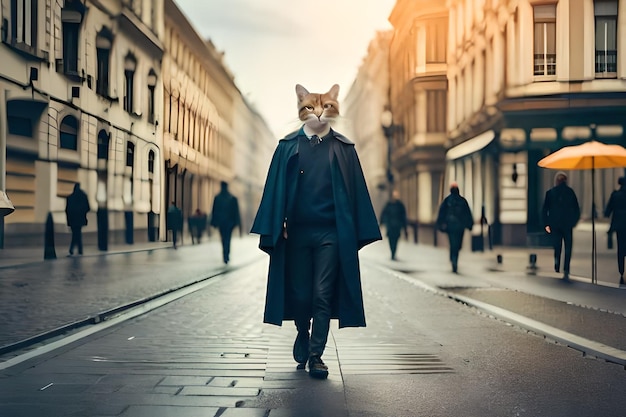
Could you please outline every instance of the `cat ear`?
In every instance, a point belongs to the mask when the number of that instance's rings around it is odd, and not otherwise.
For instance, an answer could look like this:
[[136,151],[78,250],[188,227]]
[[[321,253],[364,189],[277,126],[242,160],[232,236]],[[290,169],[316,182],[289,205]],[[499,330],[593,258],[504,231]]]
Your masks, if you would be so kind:
[[333,100],[337,100],[338,99],[339,89],[340,88],[338,84],[334,84],[331,88],[327,94],[330,95]]
[[309,94],[308,90],[301,85],[299,84],[297,84],[295,88],[298,100],[298,102],[302,101],[305,96]]

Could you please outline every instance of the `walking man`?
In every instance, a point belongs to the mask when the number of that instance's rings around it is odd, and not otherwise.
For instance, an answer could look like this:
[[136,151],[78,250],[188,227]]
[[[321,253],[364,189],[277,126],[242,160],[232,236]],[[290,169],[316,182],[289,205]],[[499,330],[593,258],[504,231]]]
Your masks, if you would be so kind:
[[580,207],[574,191],[567,184],[567,176],[564,172],[560,171],[555,176],[554,186],[546,192],[542,211],[542,215],[546,232],[551,235],[554,249],[554,268],[557,273],[560,271],[561,255],[562,249],[564,246],[563,273],[563,280],[569,280],[570,265],[573,241],[573,230],[580,218]]
[[447,234],[449,241],[449,256],[453,273],[458,273],[458,261],[460,249],[462,248],[463,237],[465,229],[471,230],[473,227],[473,217],[468,203],[466,199],[460,195],[457,182],[452,182],[450,186],[450,193],[442,202],[440,206],[436,223],[439,230]]
[[183,218],[181,209],[177,207],[175,202],[173,200],[168,208],[166,222],[167,220],[167,228],[172,231],[172,235],[173,245],[174,249],[177,249],[177,236],[180,230],[182,233],[183,222]]
[[393,190],[390,201],[386,204],[382,212],[380,220],[380,224],[385,226],[391,254],[391,259],[395,261],[396,255],[397,245],[400,237],[401,231],[404,231],[405,237],[408,235],[407,230],[407,219],[405,206],[399,198],[399,193],[397,190]]
[[279,141],[270,166],[261,202],[251,232],[260,235],[260,248],[270,255],[270,261],[264,317],[264,322],[281,326],[284,320],[294,320],[297,332],[292,354],[300,370],[308,364],[309,376],[324,379],[328,377],[328,368],[322,360],[329,332],[331,318],[338,318],[340,327],[364,327],[365,323],[358,254],[360,248],[381,238],[380,232],[354,144],[347,138],[331,129],[330,123],[338,114],[338,85],[334,85],[327,94],[310,93],[300,85],[296,85],[300,121],[304,123],[302,127]]
[[67,198],[66,203],[66,212],[67,224],[71,229],[71,233],[72,235],[69,250],[69,256],[73,255],[75,246],[78,250],[78,254],[83,255],[82,228],[88,224],[87,218],[86,216],[90,209],[88,198],[85,192],[81,190],[79,183],[75,183],[73,191]]
[[610,231],[615,232],[617,237],[617,256],[618,270],[620,274],[620,285],[624,284],[624,265],[626,253],[626,177],[621,177],[617,180],[620,187],[618,190],[613,191],[606,206],[604,214],[607,217],[612,216],[611,218]]
[[240,227],[240,233],[241,235],[240,213],[237,198],[228,191],[228,184],[222,180],[221,185],[221,190],[214,199],[211,218],[210,225],[218,229],[220,233],[223,252],[223,263],[228,264],[230,256],[230,249],[232,232],[235,227]]

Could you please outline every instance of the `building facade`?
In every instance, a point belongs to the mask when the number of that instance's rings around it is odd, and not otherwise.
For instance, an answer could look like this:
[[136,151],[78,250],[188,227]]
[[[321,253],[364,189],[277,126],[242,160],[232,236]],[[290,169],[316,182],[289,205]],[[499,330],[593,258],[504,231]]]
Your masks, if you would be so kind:
[[[624,145],[624,113],[626,101],[626,48],[626,29],[625,2],[621,0],[569,0],[549,1],[517,0],[448,0],[450,18],[448,66],[449,91],[447,165],[447,177],[459,181],[475,212],[482,212],[492,226],[494,242],[509,245],[541,244],[544,236],[540,215],[544,192],[552,186],[555,172],[537,167],[537,161],[562,146],[578,144],[592,139]],[[570,185],[576,190],[581,206],[583,219],[591,219],[591,173],[584,171],[569,171]],[[600,213],[616,183],[616,178],[625,172],[621,169],[596,171],[596,211]]]
[[447,82],[447,67],[448,11],[444,3],[427,0],[398,0],[388,19],[394,27],[394,33],[390,43],[389,60],[389,100],[388,105],[393,117],[391,160],[394,172],[394,187],[398,189],[405,203],[409,220],[415,227],[417,234],[415,241],[434,243],[437,237],[434,224],[442,190],[445,166],[444,157],[444,146],[446,142]]
[[274,138],[262,117],[246,102],[235,82],[235,78],[224,62],[224,53],[217,50],[212,41],[202,38],[173,0],[165,0],[165,53],[163,61],[164,95],[164,162],[166,203],[175,202],[186,218],[198,209],[210,215],[214,196],[219,192],[221,180],[229,183],[229,191],[238,198],[242,220],[242,230],[248,231],[259,203],[264,184],[258,181],[264,174],[271,155],[267,155],[267,145],[274,145]]
[[157,161],[162,159],[161,133],[157,126],[162,106],[162,86],[159,66],[163,55],[162,1],[60,1],[30,0],[26,1],[3,1],[1,9],[2,34],[0,56],[3,63],[0,78],[0,146],[6,150],[5,160],[0,160],[0,170],[4,180],[1,184],[15,207],[15,212],[4,218],[3,240],[8,245],[40,243],[49,213],[53,219],[58,233],[65,231],[65,198],[72,190],[77,181],[88,195],[92,211],[88,214],[87,239],[97,239],[100,249],[106,249],[109,241],[133,243],[134,239],[155,239],[155,230],[149,228],[149,220],[161,212],[161,168]]
[[381,125],[381,117],[388,104],[389,80],[389,44],[392,35],[391,31],[377,33],[376,37],[370,42],[366,55],[357,73],[356,77],[343,102],[341,112],[345,121],[345,135],[355,142],[366,181],[375,211],[379,216],[385,204],[389,198],[391,185],[387,173],[389,162],[389,144]]

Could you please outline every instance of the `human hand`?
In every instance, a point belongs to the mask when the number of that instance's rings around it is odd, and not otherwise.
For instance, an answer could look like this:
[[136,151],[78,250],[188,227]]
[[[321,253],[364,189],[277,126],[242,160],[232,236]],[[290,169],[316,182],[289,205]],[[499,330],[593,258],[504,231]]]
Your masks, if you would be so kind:
[[551,229],[550,226],[545,226],[545,231],[549,234],[551,233]]

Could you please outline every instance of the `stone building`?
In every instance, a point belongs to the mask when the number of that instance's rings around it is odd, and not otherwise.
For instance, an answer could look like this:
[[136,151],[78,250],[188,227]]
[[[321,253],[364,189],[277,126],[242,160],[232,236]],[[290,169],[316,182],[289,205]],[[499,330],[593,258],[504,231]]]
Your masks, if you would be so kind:
[[395,186],[400,192],[407,208],[408,219],[418,228],[415,240],[424,243],[436,242],[437,235],[433,226],[442,192],[445,162],[447,95],[447,66],[446,62],[448,31],[448,12],[445,3],[428,0],[398,0],[389,17],[394,29],[389,52],[389,109],[392,114],[391,136],[392,140],[391,162],[395,173]]
[[[544,192],[553,185],[554,171],[538,168],[536,163],[549,153],[562,147],[596,139],[606,143],[624,144],[624,113],[626,101],[626,49],[626,17],[620,11],[626,6],[623,0],[571,0],[549,1],[517,0],[449,0],[447,4],[450,14],[448,68],[449,87],[447,165],[447,177],[458,180],[475,213],[483,208],[487,219],[493,228],[494,242],[509,245],[540,244],[544,235],[540,215]],[[591,217],[591,176],[589,172],[571,171],[569,183],[577,192],[584,220]],[[596,174],[596,207],[600,213],[616,183],[616,177],[624,174],[621,170],[598,170]]]
[[50,212],[59,234],[65,232],[65,197],[71,192],[74,183],[79,182],[88,195],[91,207],[86,230],[86,242],[97,240],[100,248],[105,249],[110,241],[131,243],[136,239],[155,239],[155,228],[149,230],[149,220],[161,212],[162,153],[161,134],[157,122],[161,119],[162,89],[160,64],[163,54],[163,1],[60,1],[30,0],[3,2],[0,10],[2,26],[0,49],[0,115],[0,148],[7,151],[0,162],[1,184],[15,207],[15,212],[4,218],[4,229],[1,234],[6,245],[39,244],[43,239],[44,224]]
[[208,39],[203,39],[173,0],[165,0],[165,54],[163,60],[164,96],[164,162],[166,202],[176,202],[186,218],[197,209],[210,214],[214,197],[220,190],[220,181],[229,182],[229,191],[238,197],[242,219],[242,229],[247,232],[259,202],[263,187],[258,179],[264,177],[266,161],[272,157],[267,155],[266,145],[274,142],[273,136],[262,118],[245,100],[235,82],[234,76],[224,62],[224,53],[217,50],[214,44]]
[[390,195],[390,189],[393,185],[389,180],[388,171],[391,167],[389,163],[389,144],[381,125],[381,117],[388,105],[389,79],[389,43],[391,39],[392,31],[379,32],[370,43],[368,49],[354,81],[341,105],[341,112],[343,116],[346,136],[355,143],[375,211],[379,216]]

